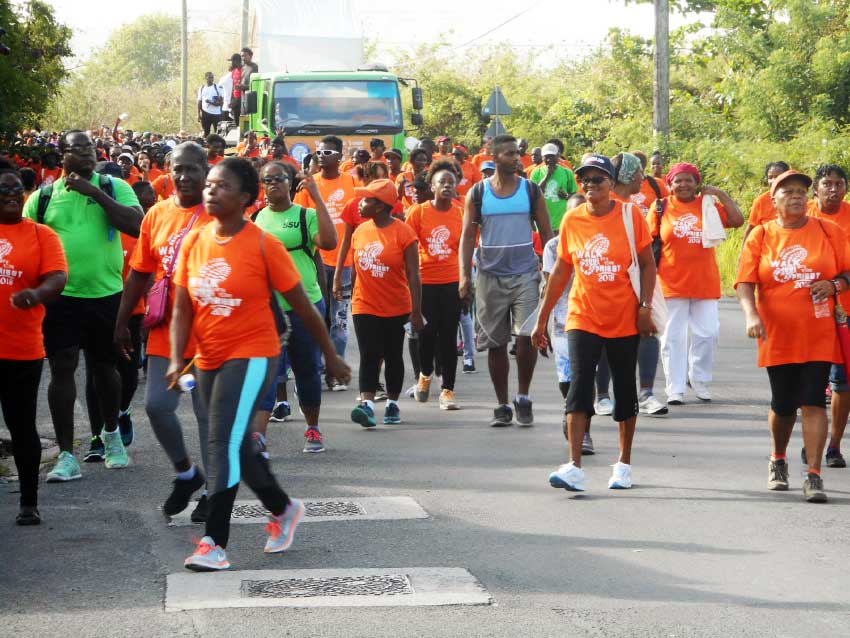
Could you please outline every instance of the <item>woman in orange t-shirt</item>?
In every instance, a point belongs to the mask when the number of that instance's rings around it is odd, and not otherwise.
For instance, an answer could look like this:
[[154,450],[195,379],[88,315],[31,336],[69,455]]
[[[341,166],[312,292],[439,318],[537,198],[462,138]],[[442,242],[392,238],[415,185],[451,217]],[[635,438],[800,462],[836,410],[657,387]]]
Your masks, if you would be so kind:
[[42,325],[45,314],[44,303],[59,295],[67,282],[67,264],[61,242],[53,230],[22,216],[24,201],[24,188],[18,171],[11,162],[0,158],[0,268],[3,272],[0,282],[0,403],[12,440],[15,462],[20,482],[20,510],[16,519],[17,525],[36,525],[40,523],[37,494],[41,447],[36,425],[37,399],[45,353],[43,342]]
[[405,210],[415,203],[415,191],[413,185],[417,176],[421,173],[426,170],[430,161],[430,157],[426,149],[418,148],[410,153],[409,158],[409,162],[413,169],[400,174],[397,178],[395,183],[398,187],[398,194]]
[[803,487],[804,498],[812,503],[826,501],[820,474],[822,457],[827,439],[827,423],[824,388],[828,381],[831,364],[843,362],[834,316],[833,295],[850,290],[850,247],[846,233],[834,223],[807,216],[807,196],[812,180],[807,176],[792,170],[776,178],[770,188],[778,218],[755,228],[744,244],[736,284],[737,294],[744,312],[748,337],[758,338],[758,366],[767,368],[772,397],[768,419],[773,445],[769,466],[768,490],[789,490],[787,448],[796,419],[797,408],[801,409],[803,436],[809,468]]
[[768,190],[756,197],[752,204],[748,222],[744,236],[744,240],[748,236],[752,229],[776,218],[776,210],[773,204],[770,188],[775,178],[786,171],[790,170],[790,166],[784,161],[776,161],[767,165],[764,177]]
[[457,164],[452,160],[437,160],[428,170],[433,197],[431,201],[415,205],[408,209],[406,223],[415,231],[418,241],[420,274],[422,285],[422,311],[427,323],[418,340],[419,348],[420,370],[415,397],[418,402],[427,402],[430,392],[431,377],[434,371],[434,359],[438,352],[442,368],[442,383],[439,404],[441,410],[458,410],[454,395],[457,365],[457,335],[462,304],[458,292],[459,273],[458,250],[463,222],[463,207],[454,200],[457,181]]
[[210,423],[210,463],[208,469],[209,508],[205,536],[183,566],[200,572],[229,568],[225,550],[229,536],[229,521],[239,482],[243,478],[271,514],[265,552],[274,553],[288,550],[305,509],[303,503],[286,495],[275,480],[266,457],[263,437],[249,429],[259,402],[275,378],[281,346],[276,326],[274,290],[281,293],[322,348],[329,372],[341,380],[351,376],[348,366],[337,356],[323,320],[306,295],[291,256],[279,240],[245,219],[245,208],[259,196],[259,177],[251,162],[241,158],[226,158],[208,172],[203,204],[214,222],[189,233],[181,248],[175,280],[174,312],[171,324],[171,360],[166,376],[173,385],[180,377],[190,333],[197,338],[196,368],[198,393],[206,405]]
[[[612,415],[620,428],[620,455],[608,484],[613,489],[631,488],[631,451],[638,410],[638,399],[635,380],[639,336],[648,336],[656,332],[651,316],[651,305],[655,282],[655,266],[648,227],[639,209],[632,208],[630,219],[625,219],[623,204],[610,198],[617,170],[609,158],[599,155],[587,155],[576,172],[583,187],[588,201],[567,213],[560,227],[559,258],[549,278],[536,326],[531,336],[533,345],[540,349],[548,348],[547,326],[549,317],[574,272],[566,327],[572,378],[565,406],[571,460],[549,476],[550,486],[576,491],[585,491],[585,476],[581,466],[582,444],[588,421],[594,413],[594,383],[596,370],[603,346],[606,350],[613,381],[615,405]],[[641,294],[637,296],[632,286],[629,273],[630,266],[638,268]],[[627,223],[631,224],[638,264],[633,264]]]
[[409,319],[413,331],[421,332],[424,323],[421,311],[421,288],[416,234],[412,228],[390,214],[399,197],[396,188],[389,179],[371,181],[368,186],[355,188],[355,194],[363,197],[359,212],[367,221],[358,226],[352,237],[355,270],[356,274],[352,302],[352,316],[360,353],[359,382],[361,402],[351,413],[352,420],[364,427],[375,427],[374,402],[381,362],[384,361],[387,401],[383,421],[386,425],[401,423],[398,399],[401,392],[404,375],[403,346],[406,323]]
[[671,167],[666,179],[673,195],[653,204],[648,215],[652,236],[661,238],[661,255],[658,265],[658,275],[667,305],[668,319],[661,338],[661,358],[666,380],[667,403],[673,405],[682,405],[687,385],[691,386],[699,400],[711,401],[708,385],[712,379],[715,353],[719,336],[719,321],[720,275],[713,247],[703,247],[703,203],[705,195],[717,199],[716,206],[720,221],[727,228],[738,228],[745,222],[740,209],[728,194],[716,187],[702,184],[699,170],[692,164],[680,163]]

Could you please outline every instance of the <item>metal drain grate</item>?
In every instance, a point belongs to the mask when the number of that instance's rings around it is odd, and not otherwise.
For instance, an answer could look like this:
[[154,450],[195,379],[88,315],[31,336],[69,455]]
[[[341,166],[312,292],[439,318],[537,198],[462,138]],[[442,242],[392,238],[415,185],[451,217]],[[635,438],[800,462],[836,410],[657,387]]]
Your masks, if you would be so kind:
[[[307,501],[305,505],[306,510],[305,515],[311,517],[355,516],[366,514],[365,509],[357,503],[350,501],[327,501],[311,502]],[[260,504],[244,504],[235,506],[232,513],[232,519],[254,519],[267,517],[270,513]]]
[[301,598],[339,596],[384,596],[409,595],[414,593],[408,577],[400,574],[356,576],[275,580],[245,580],[240,583],[242,596],[252,598]]

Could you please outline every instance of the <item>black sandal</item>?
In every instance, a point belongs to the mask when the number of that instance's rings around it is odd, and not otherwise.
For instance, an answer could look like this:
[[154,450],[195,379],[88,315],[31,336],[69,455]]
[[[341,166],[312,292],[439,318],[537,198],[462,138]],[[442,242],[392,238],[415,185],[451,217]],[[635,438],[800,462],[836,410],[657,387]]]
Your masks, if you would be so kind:
[[22,526],[26,526],[39,525],[41,522],[41,518],[37,507],[31,506],[21,507],[20,511],[16,518],[16,524]]

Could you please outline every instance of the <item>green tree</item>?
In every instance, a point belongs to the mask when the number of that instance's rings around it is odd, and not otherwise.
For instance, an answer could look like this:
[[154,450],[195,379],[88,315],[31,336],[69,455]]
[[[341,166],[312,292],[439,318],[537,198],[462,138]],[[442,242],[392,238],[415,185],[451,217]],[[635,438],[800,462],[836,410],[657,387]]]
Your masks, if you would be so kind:
[[70,46],[71,30],[56,21],[51,6],[38,0],[31,0],[15,8],[8,0],[0,0],[0,25],[7,33],[1,40],[12,50],[9,55],[0,57],[0,132],[11,132],[36,125],[54,99],[62,80],[66,75],[62,59],[71,54]]

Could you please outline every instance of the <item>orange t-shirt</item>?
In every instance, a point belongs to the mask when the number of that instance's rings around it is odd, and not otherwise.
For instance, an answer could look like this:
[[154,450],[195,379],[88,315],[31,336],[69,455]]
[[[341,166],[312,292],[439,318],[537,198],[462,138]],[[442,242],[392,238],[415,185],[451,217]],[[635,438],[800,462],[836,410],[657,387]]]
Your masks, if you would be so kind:
[[524,171],[528,169],[533,163],[532,156],[527,153],[519,157],[521,163]]
[[[567,212],[560,227],[559,257],[574,267],[575,276],[569,298],[569,312],[566,330],[579,329],[608,338],[622,337],[638,334],[637,323],[638,300],[631,286],[628,270],[631,263],[631,254],[623,218],[622,202],[615,200],[612,212],[600,217],[591,215],[585,203]],[[652,242],[648,226],[638,207],[633,207],[632,214],[636,248],[638,253]]]
[[196,366],[203,370],[217,369],[227,360],[277,356],[280,352],[280,343],[270,302],[269,278],[275,290],[285,293],[300,284],[300,275],[290,255],[282,243],[270,233],[266,233],[254,224],[246,223],[238,233],[223,244],[216,242],[215,223],[190,232],[181,249],[174,284],[187,288],[193,303],[194,314],[193,329],[197,342]]
[[[656,192],[651,185],[648,179],[644,179],[642,183],[640,192],[631,196],[631,201],[640,207],[643,211],[645,215],[657,198]],[[669,197],[670,193],[663,181],[654,178],[663,198]]]
[[773,204],[771,194],[767,191],[756,197],[752,204],[748,224],[754,227],[760,225],[777,218],[777,212]]
[[[131,269],[130,264],[130,259],[132,255],[138,239],[128,235],[121,233],[121,239],[124,257],[124,266],[122,276],[125,281],[126,281]],[[131,313],[133,315],[145,314],[145,301],[143,296]]]
[[142,180],[142,175],[138,169],[134,165],[130,171],[130,175],[123,180],[130,186]]
[[395,183],[398,186],[405,182],[401,195],[402,204],[405,210],[415,204],[415,189],[413,185],[415,178],[412,171],[403,171],[397,178]]
[[21,222],[14,224],[0,224],[0,359],[17,360],[37,360],[45,357],[42,328],[45,311],[43,303],[29,309],[20,309],[12,306],[10,299],[12,295],[24,290],[38,287],[44,275],[56,271],[69,272],[62,244],[55,231],[24,216]]
[[245,158],[252,158],[260,156],[260,150],[258,145],[250,149],[246,146],[238,153],[239,156]]
[[279,159],[275,159],[271,153],[266,156],[267,162],[280,162],[292,165],[296,170],[301,170],[301,164],[291,156],[285,155]]
[[[758,366],[763,367],[815,361],[843,362],[833,314],[817,319],[809,288],[815,281],[834,278],[839,273],[850,269],[850,249],[846,233],[835,224],[810,218],[803,227],[795,229],[783,228],[774,220],[755,228],[746,239],[740,260],[736,285],[747,282],[757,284],[757,307],[765,327],[767,338],[758,340]],[[834,310],[834,300],[829,298],[830,309]]]
[[63,172],[63,168],[61,166],[53,169],[49,169],[44,167],[40,168],[37,172],[38,182],[39,185],[47,185],[51,184],[60,178]]
[[[201,205],[190,208],[180,208],[175,197],[154,205],[143,218],[139,237],[129,263],[132,269],[142,273],[153,273],[156,280],[161,280],[165,275],[174,257],[176,247],[195,213],[200,213],[192,229],[200,228],[213,221]],[[150,330],[147,350],[148,354],[170,358],[170,342],[169,327],[172,309],[169,307],[165,321]],[[195,345],[191,337],[185,352],[186,358],[191,358],[195,352]],[[174,280],[173,275],[168,300],[173,303],[174,295]]]
[[820,210],[817,200],[811,200],[808,205],[807,215],[814,217],[829,220],[836,224],[844,230],[845,234],[850,233],[850,202],[842,201],[838,212],[831,214],[825,213]]
[[564,167],[567,168],[572,171],[575,172],[574,168],[573,167],[569,161],[564,158],[560,158],[559,160],[559,164]]
[[165,200],[171,197],[174,192],[174,181],[168,172],[166,172],[152,182],[152,186],[157,195],[159,201]]
[[471,162],[480,172],[481,166],[485,161],[494,161],[493,155],[481,152],[472,157]]
[[465,161],[461,166],[463,177],[458,183],[456,189],[459,196],[462,201],[468,192],[477,182],[481,181],[482,176],[479,170],[472,164],[469,161]]
[[[338,237],[343,237],[345,229],[341,216],[346,203],[354,196],[354,180],[351,175],[342,172],[336,179],[330,180],[323,178],[321,173],[317,173],[314,178],[331,219],[337,231]],[[316,205],[312,197],[306,189],[302,189],[295,195],[294,203],[304,207],[316,209]],[[335,267],[339,249],[339,242],[337,248],[328,251],[319,250],[323,261],[328,266]],[[351,254],[344,261],[344,267],[352,266]]]
[[152,182],[156,179],[167,172],[164,170],[152,165],[148,172],[148,181]]
[[[674,196],[667,197],[667,205],[661,218],[662,255],[658,267],[658,275],[664,296],[697,299],[719,299],[721,295],[721,281],[714,248],[705,248],[702,244],[702,195],[689,202],[682,202]],[[657,202],[652,204],[647,218],[652,236],[658,236],[656,209]],[[724,227],[729,217],[725,208],[718,201],[716,206]]]
[[224,160],[226,158],[223,156],[216,156],[214,159],[210,160],[208,156],[207,161],[207,162],[210,167],[214,166]]
[[349,159],[341,162],[338,169],[340,173],[347,172],[351,170],[355,165],[353,160]]
[[409,246],[417,241],[415,231],[404,222],[395,219],[385,228],[378,228],[373,221],[369,220],[357,227],[352,236],[352,249],[356,274],[352,303],[352,314],[367,314],[385,317],[401,316],[411,312],[412,305],[405,265],[404,252]]
[[530,179],[531,173],[537,168],[538,168],[545,165],[541,162],[540,164],[533,164],[533,163],[530,165],[525,169],[525,173],[527,177],[527,179]]
[[442,211],[435,208],[431,201],[412,206],[407,212],[406,223],[415,231],[419,244],[419,261],[422,284],[445,284],[459,281],[459,269],[458,252],[463,222],[463,208],[458,204],[453,202],[450,210]]

